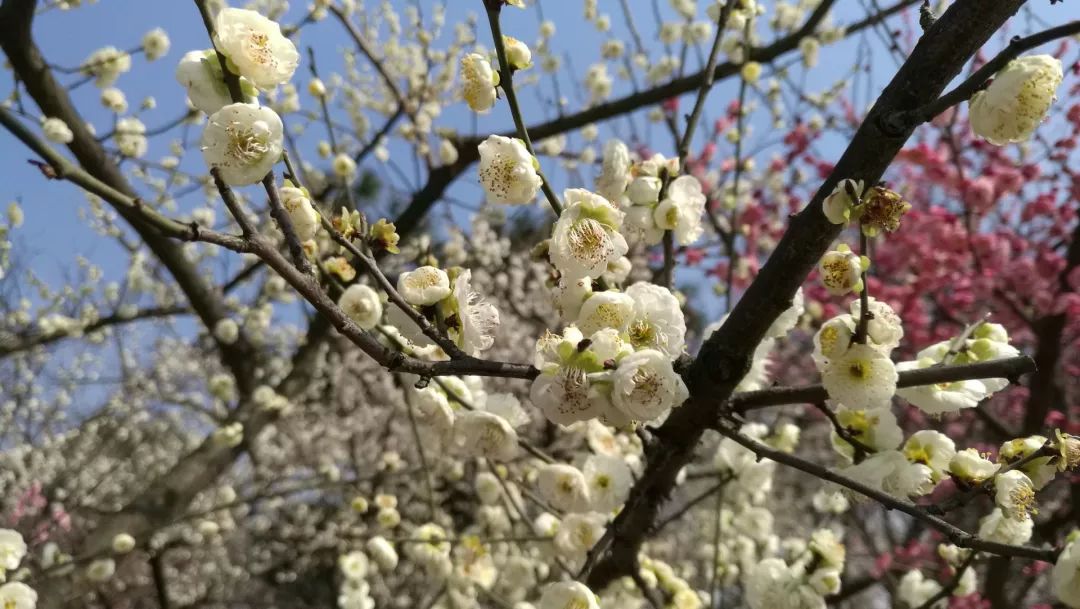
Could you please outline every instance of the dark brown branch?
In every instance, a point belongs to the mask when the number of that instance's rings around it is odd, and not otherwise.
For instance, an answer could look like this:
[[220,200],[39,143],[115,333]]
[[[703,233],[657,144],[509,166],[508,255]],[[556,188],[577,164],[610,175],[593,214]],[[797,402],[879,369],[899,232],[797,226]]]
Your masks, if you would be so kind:
[[989,4],[979,0],[957,0],[921,39],[876,102],[829,176],[803,211],[793,216],[779,244],[723,325],[708,339],[684,376],[692,397],[674,410],[655,434],[659,443],[647,453],[648,464],[621,511],[610,526],[606,545],[595,550],[603,555],[591,573],[583,573],[590,587],[599,588],[626,574],[630,564],[625,557],[636,555],[660,507],[674,486],[679,472],[692,458],[704,431],[717,419],[725,403],[750,366],[753,353],[775,319],[790,306],[797,289],[837,237],[842,227],[829,222],[822,211],[822,202],[842,179],[862,180],[868,184],[876,184],[914,129],[896,133],[881,130],[881,117],[922,107],[936,99],[972,56],[1021,6],[1024,0],[1002,0]]

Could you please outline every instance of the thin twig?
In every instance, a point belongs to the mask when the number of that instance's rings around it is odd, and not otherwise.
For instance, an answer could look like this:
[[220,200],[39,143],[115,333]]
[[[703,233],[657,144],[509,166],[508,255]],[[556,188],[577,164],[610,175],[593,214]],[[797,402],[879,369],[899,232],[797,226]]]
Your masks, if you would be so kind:
[[[500,67],[500,86],[506,95],[507,102],[519,137],[523,142],[529,154],[536,158],[536,154],[517,101],[512,79],[513,70],[508,62],[499,19],[503,0],[484,0],[489,23]],[[536,171],[543,182],[541,187],[549,204],[556,215],[560,215],[563,209],[558,197],[551,187],[548,180],[541,170]]]
[[900,511],[942,532],[948,540],[960,547],[1006,556],[1017,557],[1053,563],[1059,553],[1057,549],[1007,544],[984,540],[936,516],[930,514],[923,508],[908,501],[899,499],[883,491],[837,473],[822,466],[776,449],[742,434],[727,424],[719,428],[720,433],[755,453],[760,458],[767,458],[829,482],[837,484],[875,500],[887,508]]

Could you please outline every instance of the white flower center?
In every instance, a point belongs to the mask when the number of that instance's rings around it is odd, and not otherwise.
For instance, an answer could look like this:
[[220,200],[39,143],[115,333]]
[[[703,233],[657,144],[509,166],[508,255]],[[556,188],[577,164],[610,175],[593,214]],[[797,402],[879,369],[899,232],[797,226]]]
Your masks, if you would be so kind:
[[246,38],[244,48],[246,56],[253,62],[262,65],[273,65],[275,61],[270,45],[270,39],[268,35],[264,33],[251,30]]
[[262,121],[256,121],[247,128],[236,122],[230,123],[225,129],[228,139],[226,154],[245,164],[252,164],[260,160],[269,152],[270,148],[268,141],[270,133],[268,125]]
[[639,349],[659,344],[657,329],[645,319],[634,320],[628,329],[628,335],[633,346],[637,349]]
[[574,257],[588,263],[595,263],[609,258],[614,248],[603,225],[595,219],[587,218],[576,223],[569,229],[568,240],[570,251]]

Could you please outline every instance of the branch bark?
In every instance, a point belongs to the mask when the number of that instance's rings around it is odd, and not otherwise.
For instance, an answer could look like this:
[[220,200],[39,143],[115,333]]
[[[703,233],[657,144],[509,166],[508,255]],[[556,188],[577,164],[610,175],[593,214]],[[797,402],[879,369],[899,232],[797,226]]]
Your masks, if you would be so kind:
[[633,489],[625,506],[594,551],[603,556],[592,571],[580,574],[595,590],[626,574],[632,565],[626,557],[635,557],[663,502],[674,487],[678,472],[689,462],[704,431],[716,421],[724,403],[749,368],[753,353],[774,320],[791,305],[794,293],[842,229],[826,220],[820,204],[841,179],[849,178],[875,184],[912,133],[913,126],[898,133],[886,133],[881,127],[882,117],[917,109],[935,100],[980,47],[1022,6],[1024,0],[1004,0],[990,4],[976,0],[957,0],[924,35],[878,99],[829,176],[804,211],[794,216],[785,235],[722,327],[707,340],[685,376],[691,396],[655,433],[659,443],[648,454],[648,467]]

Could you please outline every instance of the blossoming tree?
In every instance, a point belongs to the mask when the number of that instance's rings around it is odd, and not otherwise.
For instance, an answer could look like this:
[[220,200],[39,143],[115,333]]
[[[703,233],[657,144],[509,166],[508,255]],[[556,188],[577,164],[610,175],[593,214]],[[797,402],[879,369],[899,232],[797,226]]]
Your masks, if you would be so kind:
[[[33,272],[20,225],[46,203],[23,196],[0,226],[0,602],[3,607],[438,607],[568,608],[1080,607],[1079,388],[1080,184],[1074,151],[1080,115],[1075,9],[1058,2],[1035,8],[1023,0],[924,2],[673,0],[667,2],[475,0],[475,7],[320,0],[299,9],[271,0],[240,7],[194,0],[187,25],[206,42],[180,54],[168,97],[187,100],[180,117],[149,126],[157,100],[130,107],[123,85],[140,62],[169,62],[170,34],[154,28],[135,49],[99,48],[73,69],[44,57],[37,41],[60,34],[33,25],[58,13],[98,10],[75,0],[0,2],[0,43],[11,71],[0,121],[35,181],[57,180],[87,201],[60,211],[123,253],[104,259],[48,238],[43,245],[77,261],[77,275],[56,283]],[[596,41],[560,41],[558,19],[581,19]],[[110,121],[95,121],[84,104],[91,84]],[[590,43],[597,59],[581,77],[570,65]],[[462,201],[453,184],[479,185]]]

